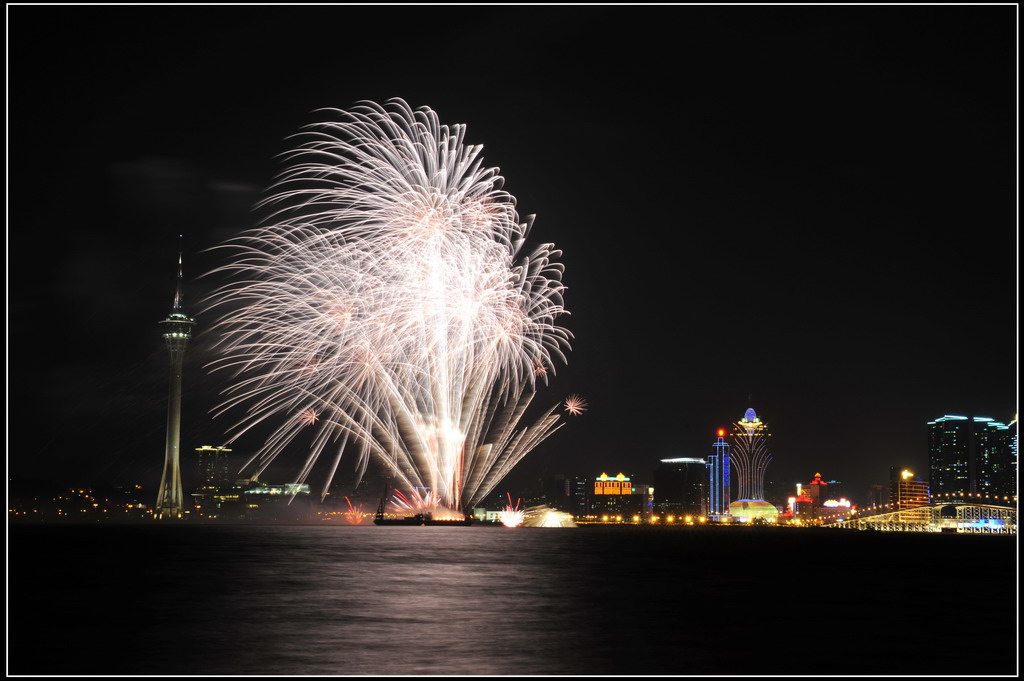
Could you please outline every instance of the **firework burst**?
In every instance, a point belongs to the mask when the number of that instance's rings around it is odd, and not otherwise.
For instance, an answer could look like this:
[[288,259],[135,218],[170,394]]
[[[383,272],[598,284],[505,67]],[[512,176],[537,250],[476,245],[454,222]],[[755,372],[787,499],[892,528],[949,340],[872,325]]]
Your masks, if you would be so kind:
[[362,504],[354,505],[348,496],[343,497],[347,503],[348,510],[344,512],[344,516],[347,522],[351,525],[361,525],[365,518],[365,514],[363,512]]
[[517,499],[515,505],[512,504],[511,496],[507,492],[508,503],[504,509],[499,512],[498,517],[502,524],[507,527],[517,527],[523,523],[525,514],[524,510],[520,508],[521,499]]
[[586,411],[588,407],[588,403],[578,395],[571,395],[564,401],[564,410],[570,414],[577,416]]
[[480,501],[524,456],[560,426],[555,404],[530,425],[520,425],[538,386],[565,356],[571,335],[555,321],[564,314],[561,254],[551,243],[524,250],[532,219],[521,222],[497,169],[483,166],[480,146],[465,145],[465,127],[441,125],[435,112],[392,99],[386,106],[365,102],[349,111],[325,110],[332,120],[306,127],[264,205],[272,213],[266,224],[220,247],[232,251],[231,263],[216,270],[230,279],[207,302],[222,315],[218,325],[223,353],[211,368],[231,372],[235,378],[218,412],[245,407],[245,415],[233,430],[232,441],[262,422],[281,423],[250,461],[261,471],[302,432],[311,433],[312,446],[297,479],[303,482],[323,453],[331,455],[325,492],[344,450],[356,451],[359,474],[376,458],[415,506],[431,501],[459,510]]

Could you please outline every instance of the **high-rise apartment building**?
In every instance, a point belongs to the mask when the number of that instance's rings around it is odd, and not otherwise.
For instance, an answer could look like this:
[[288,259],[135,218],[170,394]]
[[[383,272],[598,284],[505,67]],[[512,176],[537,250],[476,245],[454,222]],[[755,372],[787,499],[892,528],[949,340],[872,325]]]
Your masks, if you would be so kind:
[[230,458],[231,449],[223,447],[217,447],[206,445],[195,450],[197,455],[197,470],[198,474],[197,489],[201,492],[220,490],[228,488],[234,480]]
[[929,476],[932,495],[947,495],[980,494],[991,496],[1016,496],[1016,418],[1008,425],[987,417],[946,415],[928,423]]
[[991,497],[1001,497],[1008,500],[1016,496],[1017,464],[1017,421],[1016,417],[1008,424],[991,421],[977,431],[975,448],[976,452],[976,492]]
[[570,488],[570,506],[569,510],[578,517],[585,517],[590,511],[590,477],[575,476],[571,479]]

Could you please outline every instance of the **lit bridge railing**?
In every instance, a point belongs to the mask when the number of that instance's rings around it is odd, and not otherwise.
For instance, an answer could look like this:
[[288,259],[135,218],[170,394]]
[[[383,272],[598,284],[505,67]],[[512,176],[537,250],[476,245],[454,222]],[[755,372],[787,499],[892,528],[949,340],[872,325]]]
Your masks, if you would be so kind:
[[906,532],[937,532],[983,534],[1004,534],[1015,535],[1017,531],[1017,509],[1013,507],[971,503],[944,501],[902,510],[855,516],[825,525],[830,528]]

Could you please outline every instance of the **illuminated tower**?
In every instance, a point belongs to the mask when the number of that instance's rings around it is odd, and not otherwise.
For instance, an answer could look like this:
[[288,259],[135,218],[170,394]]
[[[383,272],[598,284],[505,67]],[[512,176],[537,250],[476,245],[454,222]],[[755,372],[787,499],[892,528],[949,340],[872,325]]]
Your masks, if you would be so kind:
[[768,444],[769,433],[765,424],[759,419],[753,408],[748,408],[740,421],[735,424],[732,434],[731,464],[735,466],[738,483],[738,498],[730,506],[730,514],[739,518],[759,518],[774,520],[778,515],[778,510],[764,499],[764,475],[768,464],[771,460]]
[[733,432],[732,462],[735,466],[738,480],[738,499],[757,500],[764,501],[764,474],[771,457],[768,447],[769,434],[766,424],[761,421],[753,409],[749,408],[745,413],[743,419],[736,423]]
[[191,331],[196,322],[182,311],[182,258],[179,250],[177,285],[172,310],[166,319],[160,322],[163,326],[163,336],[170,352],[169,390],[165,462],[155,512],[157,518],[180,518],[183,510],[183,497],[179,461],[181,394],[181,383],[184,351],[191,337]]
[[729,514],[730,500],[730,453],[729,445],[725,438],[726,434],[725,429],[717,429],[718,439],[713,445],[714,453],[708,456],[707,464],[709,477],[709,488],[708,513],[713,516]]

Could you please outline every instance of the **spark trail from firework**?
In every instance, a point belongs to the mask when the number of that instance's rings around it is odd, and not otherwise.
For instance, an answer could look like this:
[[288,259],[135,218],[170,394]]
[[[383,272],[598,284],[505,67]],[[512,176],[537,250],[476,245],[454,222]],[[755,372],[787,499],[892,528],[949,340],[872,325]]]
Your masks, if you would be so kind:
[[223,355],[211,368],[234,372],[235,379],[217,413],[245,406],[246,414],[233,430],[231,441],[265,421],[282,423],[246,465],[256,464],[260,472],[303,431],[312,431],[312,446],[297,479],[304,482],[321,455],[330,454],[326,490],[348,445],[357,452],[357,470],[362,476],[371,457],[379,461],[415,506],[445,505],[458,510],[479,502],[524,456],[561,426],[555,404],[529,426],[520,425],[539,385],[565,357],[571,334],[555,322],[564,313],[561,254],[551,243],[523,250],[533,217],[520,222],[514,197],[502,190],[497,168],[483,167],[480,145],[465,145],[465,125],[444,126],[429,108],[412,109],[400,99],[383,106],[366,101],[348,111],[327,109],[333,120],[306,127],[264,206],[274,210],[267,224],[221,246],[234,252],[231,263],[215,270],[232,279],[212,294],[208,309],[219,308]]

